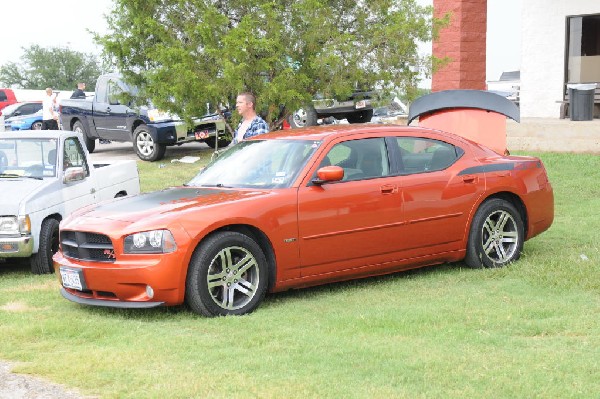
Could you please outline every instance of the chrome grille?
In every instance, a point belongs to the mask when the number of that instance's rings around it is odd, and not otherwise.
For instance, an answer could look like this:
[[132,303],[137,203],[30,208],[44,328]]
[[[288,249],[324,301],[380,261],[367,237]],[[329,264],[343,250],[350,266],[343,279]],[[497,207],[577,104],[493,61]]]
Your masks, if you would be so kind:
[[105,235],[94,233],[75,231],[64,230],[60,232],[61,248],[64,256],[75,259],[88,261],[111,262],[115,261],[114,249],[111,241],[109,237]]

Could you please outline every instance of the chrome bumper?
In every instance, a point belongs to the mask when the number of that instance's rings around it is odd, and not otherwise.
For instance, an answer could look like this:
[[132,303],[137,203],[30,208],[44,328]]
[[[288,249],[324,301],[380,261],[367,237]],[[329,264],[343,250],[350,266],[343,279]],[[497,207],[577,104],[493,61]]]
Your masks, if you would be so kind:
[[0,258],[9,258],[30,257],[33,252],[33,240],[31,236],[21,236],[17,237],[0,237]]

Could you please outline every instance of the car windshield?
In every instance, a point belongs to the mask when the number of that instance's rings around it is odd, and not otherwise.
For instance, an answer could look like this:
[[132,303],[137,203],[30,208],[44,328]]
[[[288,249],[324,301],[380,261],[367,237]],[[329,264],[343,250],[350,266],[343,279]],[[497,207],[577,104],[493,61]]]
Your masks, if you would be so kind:
[[39,178],[56,176],[56,157],[57,141],[54,139],[24,139],[0,139],[0,178],[25,177]]
[[223,187],[246,188],[258,187],[263,188],[284,188],[289,187],[319,146],[320,141],[304,140],[258,140],[244,141],[226,150],[210,163],[189,182],[188,186],[203,187]]
[[6,115],[11,113],[18,108],[24,104],[21,103],[14,103],[16,104],[12,104],[5,107],[1,110],[2,114]]

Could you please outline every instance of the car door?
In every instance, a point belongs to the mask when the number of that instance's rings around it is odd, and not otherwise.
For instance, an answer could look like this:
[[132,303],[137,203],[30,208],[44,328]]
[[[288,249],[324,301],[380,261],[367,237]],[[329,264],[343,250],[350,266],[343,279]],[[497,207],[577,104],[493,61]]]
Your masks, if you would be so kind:
[[62,165],[56,165],[59,170],[59,177],[63,177],[68,168],[79,167],[83,168],[84,172],[84,177],[80,180],[69,182],[63,182],[63,187],[61,191],[62,199],[64,206],[64,214],[67,215],[81,207],[96,202],[96,186],[93,176],[90,175],[90,169],[86,159],[85,154],[79,140],[74,137],[65,139],[63,149],[63,161]]
[[323,159],[323,166],[329,164],[341,166],[345,173],[343,181],[303,187],[299,189],[298,211],[301,270],[302,277],[320,274],[337,272],[354,269],[370,265],[383,263],[393,258],[394,239],[399,233],[401,199],[396,182],[397,176],[390,176],[389,158],[384,137],[342,141],[332,146]]
[[105,90],[99,90],[95,99],[94,110],[94,123],[98,134],[101,138],[119,140],[129,140],[130,136],[127,124],[127,117],[131,111],[127,105],[121,103],[123,100],[123,94],[126,90],[120,80],[112,76],[106,81]]
[[398,154],[397,158],[402,177],[399,186],[402,203],[403,240],[401,241],[402,249],[407,257],[414,257],[434,254],[459,249],[465,233],[469,215],[473,206],[484,190],[483,182],[478,175],[460,175],[459,172],[474,164],[469,162],[462,148],[443,141],[418,137],[396,137],[390,144],[390,148],[395,144],[394,152]]

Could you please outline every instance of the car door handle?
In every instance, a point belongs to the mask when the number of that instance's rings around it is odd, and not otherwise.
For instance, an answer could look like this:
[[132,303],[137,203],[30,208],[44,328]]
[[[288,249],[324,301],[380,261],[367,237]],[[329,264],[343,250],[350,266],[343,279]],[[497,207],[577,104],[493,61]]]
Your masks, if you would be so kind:
[[95,188],[91,188],[90,191],[91,194],[94,194],[96,192]]
[[466,175],[462,177],[463,181],[463,182],[472,184],[477,182],[477,177],[473,175]]
[[398,189],[396,185],[385,185],[380,187],[382,193],[385,194],[390,194],[395,193],[399,190]]

